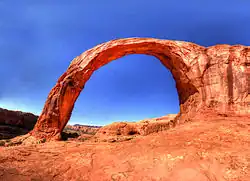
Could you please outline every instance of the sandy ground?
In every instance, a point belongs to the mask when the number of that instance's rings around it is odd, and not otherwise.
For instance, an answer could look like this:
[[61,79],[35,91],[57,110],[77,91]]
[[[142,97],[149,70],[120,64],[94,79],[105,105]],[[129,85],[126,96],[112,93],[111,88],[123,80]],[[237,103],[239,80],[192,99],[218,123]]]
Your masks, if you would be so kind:
[[156,133],[146,136],[139,136],[128,141],[110,143],[106,142],[100,142],[86,141],[82,142],[68,141],[49,142],[40,144],[27,146],[23,145],[8,147],[0,147],[0,180],[3,181],[111,181],[215,181],[250,181],[250,118],[225,118],[221,119],[211,119],[207,121],[196,120],[196,121],[183,124],[169,130]]

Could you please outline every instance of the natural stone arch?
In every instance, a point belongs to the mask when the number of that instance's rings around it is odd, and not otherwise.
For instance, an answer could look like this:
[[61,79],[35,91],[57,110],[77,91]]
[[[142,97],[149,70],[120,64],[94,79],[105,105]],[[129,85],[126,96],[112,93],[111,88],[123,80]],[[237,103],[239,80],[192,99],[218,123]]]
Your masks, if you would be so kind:
[[[154,56],[160,60],[164,66],[170,70],[176,83],[176,86],[179,98],[180,110],[179,116],[189,117],[193,115],[202,108],[204,111],[205,107],[211,107],[211,103],[215,103],[214,110],[219,109],[217,105],[224,105],[224,113],[229,110],[230,101],[224,101],[229,98],[232,101],[232,91],[228,91],[228,96],[221,100],[214,95],[221,93],[218,89],[211,84],[209,80],[214,73],[209,68],[216,65],[229,63],[223,61],[226,58],[231,60],[229,65],[232,65],[232,58],[228,58],[232,53],[229,45],[219,45],[214,47],[206,48],[192,43],[179,41],[162,40],[150,38],[127,38],[114,40],[101,44],[85,52],[73,60],[67,70],[59,79],[54,87],[51,91],[48,97],[42,112],[31,134],[36,137],[49,139],[58,137],[70,118],[76,100],[87,82],[94,71],[108,63],[121,57],[130,54],[144,54]],[[246,96],[243,88],[239,103],[244,103]],[[219,46],[220,50],[219,55],[222,61],[219,63],[216,51],[217,46]],[[217,81],[217,84],[224,81],[224,75],[220,75]],[[246,49],[242,46],[237,46],[231,50],[244,50]],[[227,84],[233,84],[231,79]],[[244,68],[240,71],[244,73]],[[245,103],[242,107],[246,108]],[[216,70],[220,70],[217,66]],[[247,108],[246,111],[243,113],[247,113]]]

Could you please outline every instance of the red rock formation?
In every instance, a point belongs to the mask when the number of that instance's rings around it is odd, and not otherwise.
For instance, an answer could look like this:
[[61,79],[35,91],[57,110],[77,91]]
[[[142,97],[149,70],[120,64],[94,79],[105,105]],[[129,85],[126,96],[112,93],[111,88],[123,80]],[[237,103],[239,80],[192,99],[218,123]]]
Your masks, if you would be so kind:
[[172,114],[158,118],[155,118],[142,120],[138,122],[115,122],[111,124],[105,126],[99,129],[97,133],[95,134],[95,138],[96,138],[101,141],[106,140],[118,141],[121,140],[123,141],[130,136],[140,135],[143,136],[147,135],[161,131],[166,130],[174,126],[174,122],[173,122],[176,116],[176,114]]
[[13,111],[5,109],[0,108],[0,139],[7,139],[12,138],[19,135],[24,134],[25,134],[31,130],[32,130],[38,118],[39,117],[35,115],[30,113],[27,113],[19,111]]
[[89,133],[92,132],[96,132],[99,128],[100,130],[101,126],[96,126],[82,125],[68,125],[64,128],[72,130],[85,132]]
[[99,45],[85,52],[73,60],[67,70],[59,79],[55,86],[51,91],[48,97],[43,110],[32,133],[35,137],[52,139],[57,139],[70,117],[76,100],[88,80],[94,71],[114,60],[129,54],[144,54],[154,56],[160,60],[164,66],[170,70],[176,83],[176,86],[179,97],[180,110],[179,117],[191,118],[196,115],[201,111],[207,110],[227,114],[250,114],[249,99],[250,96],[247,69],[249,69],[250,63],[250,47],[238,45],[233,46],[227,45],[218,45],[206,48],[192,43],[177,41],[162,40],[149,38],[128,38],[124,39],[113,40]]
[[96,126],[80,125],[67,125],[65,128],[65,130],[69,130],[78,131],[82,133],[91,134],[93,134],[97,132],[101,127],[102,126]]

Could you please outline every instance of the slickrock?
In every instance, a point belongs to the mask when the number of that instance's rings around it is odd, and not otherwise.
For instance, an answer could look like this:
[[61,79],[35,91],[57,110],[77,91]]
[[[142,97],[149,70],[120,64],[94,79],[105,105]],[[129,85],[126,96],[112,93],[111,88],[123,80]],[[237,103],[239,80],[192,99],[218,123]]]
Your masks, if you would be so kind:
[[166,130],[174,126],[174,121],[176,114],[172,114],[170,115],[165,116],[158,118],[147,119],[137,122],[115,122],[111,124],[105,126],[99,129],[95,136],[96,137],[100,140],[104,140],[111,139],[115,141],[119,140],[120,139],[124,141],[121,137],[128,138],[130,137],[123,137],[126,136],[134,136],[139,135],[144,136],[148,135],[152,133],[156,133],[160,131]]
[[[23,145],[7,147],[0,147],[0,181],[28,181],[32,180],[47,181],[51,180],[56,181],[152,181],[250,181],[250,149],[249,144],[250,136],[249,132],[250,128],[250,119],[241,117],[212,117],[210,114],[209,121],[199,119],[199,120],[180,125],[167,131],[163,131],[145,136],[139,136],[127,141],[121,142],[93,142],[89,140],[83,142],[71,141],[52,141],[34,145]],[[29,142],[36,141],[27,136]]]
[[46,138],[49,140],[60,139],[60,134],[69,120],[76,100],[82,90],[94,71],[114,60],[129,54],[144,54],[154,56],[160,60],[163,65],[170,70],[176,83],[176,87],[179,98],[180,112],[175,121],[192,119],[194,117],[207,111],[218,114],[250,115],[250,70],[250,47],[239,45],[217,45],[209,47],[205,47],[192,43],[180,41],[163,40],[150,38],[127,38],[114,40],[98,45],[93,48],[88,50],[79,56],[73,59],[69,67],[66,71],[58,80],[56,84],[49,94],[41,114],[35,127],[32,132],[32,135],[38,138]]

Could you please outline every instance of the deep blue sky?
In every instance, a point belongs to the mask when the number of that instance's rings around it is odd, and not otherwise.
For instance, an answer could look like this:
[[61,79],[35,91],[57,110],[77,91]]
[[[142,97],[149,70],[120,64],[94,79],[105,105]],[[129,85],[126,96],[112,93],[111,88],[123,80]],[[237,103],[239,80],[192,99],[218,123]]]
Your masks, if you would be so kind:
[[[0,107],[22,110],[40,114],[47,96],[49,92],[61,74],[66,70],[72,59],[86,50],[96,45],[116,38],[137,37],[146,37],[190,41],[205,46],[217,44],[239,44],[250,45],[250,0],[188,0],[96,0],[45,0],[41,1],[27,0],[0,0],[0,74],[1,78],[0,95]],[[177,113],[179,109],[178,100],[175,84],[170,72],[154,57],[143,55],[130,55],[112,62],[95,72],[86,86],[76,103],[70,123],[90,124],[101,125],[110,123],[114,121],[126,120],[131,121],[160,116],[170,113]]]

